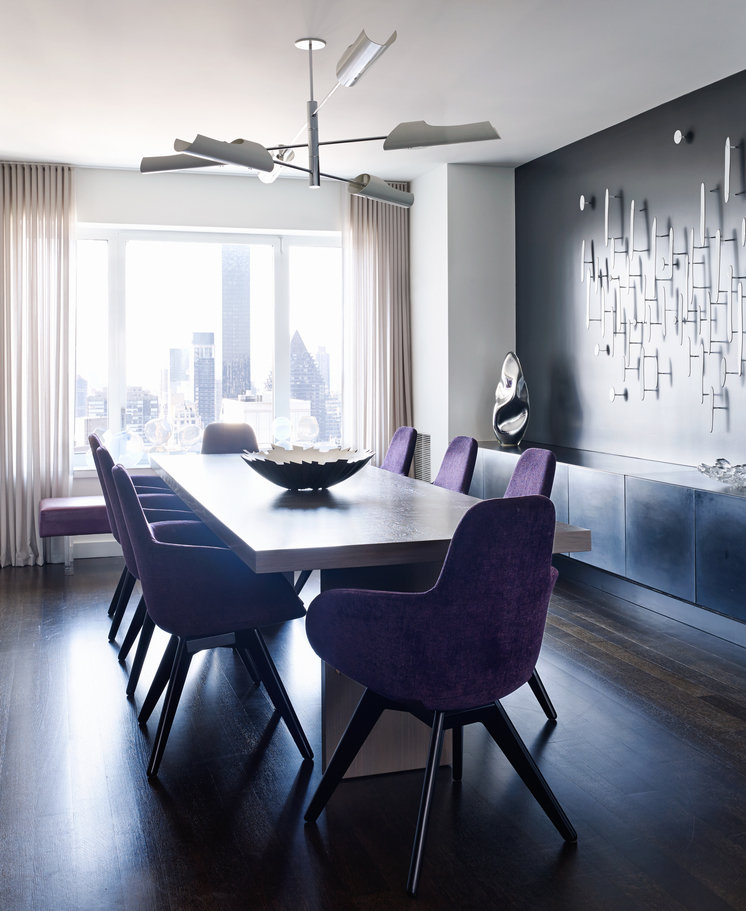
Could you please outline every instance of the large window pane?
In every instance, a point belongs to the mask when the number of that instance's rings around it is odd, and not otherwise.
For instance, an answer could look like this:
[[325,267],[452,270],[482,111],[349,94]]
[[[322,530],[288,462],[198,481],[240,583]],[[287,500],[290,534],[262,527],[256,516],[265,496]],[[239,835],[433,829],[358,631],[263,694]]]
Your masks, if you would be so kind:
[[320,442],[339,444],[341,440],[342,361],[343,340],[341,250],[333,247],[291,246],[289,253],[290,346],[290,373],[291,419],[294,440],[311,443],[315,431]]
[[272,404],[264,386],[271,369],[273,338],[272,248],[212,243],[129,241],[126,253],[126,292],[127,345],[125,431],[143,435],[147,444],[186,449],[198,444],[202,427],[224,416],[229,420],[248,419],[259,433],[261,424],[271,428]]
[[104,432],[108,426],[108,368],[108,244],[106,240],[80,240],[77,245],[77,306],[76,329],[76,380],[75,384],[74,465],[80,467],[87,465],[89,452],[88,435],[94,431]]

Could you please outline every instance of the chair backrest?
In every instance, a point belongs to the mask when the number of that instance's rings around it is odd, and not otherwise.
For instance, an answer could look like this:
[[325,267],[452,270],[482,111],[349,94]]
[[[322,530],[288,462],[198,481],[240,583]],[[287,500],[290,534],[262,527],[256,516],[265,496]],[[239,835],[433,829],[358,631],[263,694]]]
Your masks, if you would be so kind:
[[201,449],[202,454],[214,454],[239,453],[245,451],[259,451],[257,440],[253,427],[246,423],[236,423],[214,422],[207,425],[204,430]]
[[475,439],[465,436],[457,436],[450,443],[444,456],[436,478],[432,483],[437,486],[463,493],[467,493],[470,488],[478,451],[478,445]]
[[482,500],[466,512],[454,534],[439,577],[433,588],[423,593],[380,592],[333,589],[319,595],[309,608],[306,626],[310,643],[322,658],[350,678],[393,700],[419,704],[430,710],[466,709],[488,704],[516,690],[531,678],[540,650],[550,597],[557,574],[551,563],[556,514],[552,502],[543,496]]
[[400,426],[394,433],[383,461],[380,468],[405,476],[409,474],[417,439],[417,432],[415,428],[407,426]]
[[550,450],[531,448],[522,453],[516,464],[504,495],[507,498],[520,496],[539,495],[550,497],[556,468],[556,457]]
[[99,436],[95,433],[91,433],[88,438],[98,478],[104,498],[107,515],[111,531],[116,541],[120,543],[120,533],[115,512],[111,500],[111,491],[104,478],[103,469],[98,453],[102,450],[108,454]]
[[263,626],[303,616],[305,609],[290,584],[282,574],[256,574],[228,549],[214,546],[166,543],[157,540],[146,518],[131,479],[122,465],[114,465],[112,475],[139,572],[139,577],[150,615],[157,625],[168,632],[183,636],[208,635]]
[[113,519],[113,523],[110,515],[110,526],[117,529],[116,538],[121,546],[126,566],[130,573],[139,579],[139,575],[134,551],[131,545],[129,533],[124,518],[118,492],[113,480],[112,474],[114,463],[111,455],[106,447],[102,446],[96,450],[94,456],[107,507],[107,513],[110,509]]

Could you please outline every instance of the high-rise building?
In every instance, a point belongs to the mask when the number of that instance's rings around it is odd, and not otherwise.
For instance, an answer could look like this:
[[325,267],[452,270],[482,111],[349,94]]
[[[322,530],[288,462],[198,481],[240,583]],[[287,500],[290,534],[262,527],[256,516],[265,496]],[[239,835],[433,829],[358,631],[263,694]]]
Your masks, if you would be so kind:
[[216,389],[214,332],[195,332],[192,337],[193,356],[194,401],[197,412],[204,426],[216,420]]
[[250,329],[250,249],[248,245],[239,245],[224,244],[222,248],[222,391],[223,398],[236,399],[251,389]]
[[308,351],[299,333],[296,331],[291,339],[290,352],[290,391],[291,399],[297,399],[310,402],[310,414],[317,419],[319,427],[318,439],[322,441],[330,440],[330,428],[326,409],[327,396],[326,383],[314,359]]

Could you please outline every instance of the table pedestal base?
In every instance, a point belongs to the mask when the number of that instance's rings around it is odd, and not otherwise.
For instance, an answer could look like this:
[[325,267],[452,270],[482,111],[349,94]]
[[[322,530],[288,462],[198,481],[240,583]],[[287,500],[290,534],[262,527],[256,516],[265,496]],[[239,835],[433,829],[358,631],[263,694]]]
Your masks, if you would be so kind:
[[[406,712],[385,711],[344,776],[348,778],[418,769],[424,769],[427,759],[430,737],[430,728]],[[347,570],[321,571],[321,591],[339,587],[400,591],[423,591],[432,586],[440,570],[440,564],[418,564],[402,566],[376,567]],[[322,771],[326,770],[329,761],[362,695],[364,688],[322,661]],[[444,744],[441,764],[451,764],[451,735],[448,731]]]

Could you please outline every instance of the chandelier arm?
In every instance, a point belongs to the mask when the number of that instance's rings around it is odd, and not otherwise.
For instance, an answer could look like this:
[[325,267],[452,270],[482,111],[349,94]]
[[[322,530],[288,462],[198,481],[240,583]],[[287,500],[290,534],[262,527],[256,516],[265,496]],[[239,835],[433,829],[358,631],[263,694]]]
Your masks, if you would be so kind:
[[[375,136],[371,137],[366,137],[351,139],[328,141],[319,141],[318,146],[373,141],[383,141],[388,137],[384,136]],[[286,149],[307,148],[307,143],[299,143],[288,145],[280,145],[272,147],[264,147],[269,151],[279,151]]]

